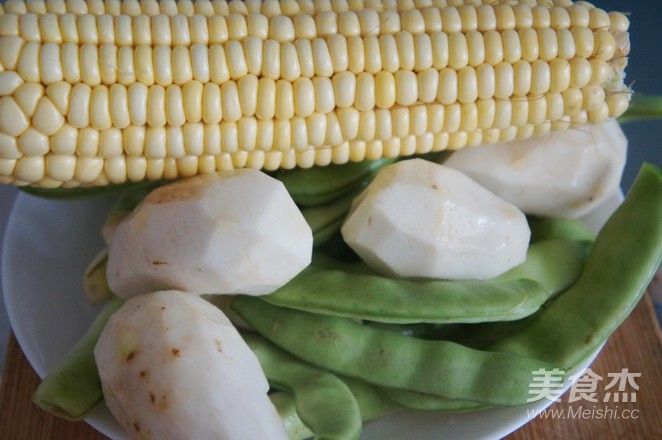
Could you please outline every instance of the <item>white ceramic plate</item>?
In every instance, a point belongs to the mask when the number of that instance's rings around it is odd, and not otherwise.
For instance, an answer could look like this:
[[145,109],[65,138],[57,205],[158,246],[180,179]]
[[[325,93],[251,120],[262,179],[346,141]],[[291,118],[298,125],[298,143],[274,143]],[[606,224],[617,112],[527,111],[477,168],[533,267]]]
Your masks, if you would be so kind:
[[[2,278],[6,307],[13,330],[22,349],[37,373],[43,378],[84,332],[99,310],[87,303],[82,290],[82,276],[87,265],[103,245],[99,230],[113,199],[101,198],[78,201],[52,201],[38,198],[21,193],[17,198],[8,222],[2,257]],[[545,408],[552,402],[544,399],[529,407],[523,408],[509,408],[450,414],[426,413],[396,413],[377,422],[370,423],[365,427],[363,439],[374,440],[413,438],[418,440],[437,439],[495,439],[504,437],[529,421],[528,411]],[[99,431],[115,440],[126,439],[125,434],[103,405],[92,413],[87,421]],[[593,361],[592,357],[582,368],[587,367]],[[597,221],[601,222],[605,215],[599,215]]]

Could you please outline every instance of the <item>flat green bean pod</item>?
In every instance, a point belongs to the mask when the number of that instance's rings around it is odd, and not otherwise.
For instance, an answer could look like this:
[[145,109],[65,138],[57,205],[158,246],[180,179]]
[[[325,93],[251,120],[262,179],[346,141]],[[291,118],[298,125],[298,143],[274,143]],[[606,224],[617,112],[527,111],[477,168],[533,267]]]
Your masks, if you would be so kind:
[[561,239],[586,242],[591,242],[595,239],[595,235],[588,227],[585,223],[577,219],[568,219],[547,217],[545,218],[529,218],[529,224],[531,231],[531,241],[534,242],[552,239]]
[[451,399],[467,400],[486,404],[509,406],[526,404],[532,372],[541,368],[548,369],[556,368],[552,364],[524,356],[475,350],[452,342],[423,340],[407,337],[391,331],[372,328],[348,318],[321,315],[273,306],[258,298],[243,296],[236,299],[231,307],[257,331],[275,344],[304,361],[336,373],[362,380],[371,384],[437,395]]
[[381,388],[380,393],[386,398],[403,408],[416,411],[454,412],[475,410],[487,408],[489,406],[484,404],[468,401],[448,399],[433,395],[403,390],[388,388]]
[[243,338],[256,355],[269,382],[272,387],[293,393],[297,413],[306,426],[314,433],[316,439],[357,439],[360,435],[362,428],[362,422],[360,410],[356,399],[347,385],[337,377],[327,371],[306,364],[300,361],[256,335],[244,333]]
[[317,313],[391,323],[412,323],[416,322],[439,323],[474,322],[517,320],[536,312],[549,298],[569,287],[579,276],[585,256],[585,249],[578,243],[561,240],[548,240],[530,245],[526,262],[491,280],[452,281],[399,279],[382,276],[374,272],[363,263],[345,263],[318,255],[312,264],[287,284],[272,294],[262,297],[266,301],[279,306]]
[[353,200],[363,188],[363,185],[358,187],[331,201],[320,205],[301,208],[301,212],[312,231],[313,235],[313,246],[316,247],[324,243],[335,233],[340,230],[345,217],[351,206]]
[[149,193],[159,187],[169,182],[166,181],[152,181],[154,182],[147,181],[135,186],[136,187],[131,186],[123,190],[120,194],[116,203],[112,208],[112,211],[122,211],[129,212],[131,211],[146,198]]
[[31,195],[44,198],[62,200],[67,200],[80,199],[89,197],[112,196],[121,195],[136,190],[140,191],[144,188],[152,189],[160,185],[170,182],[166,180],[153,181],[145,180],[139,182],[129,182],[118,184],[111,184],[103,186],[63,188],[46,188],[27,186],[20,187],[19,189]]
[[311,438],[315,435],[313,433],[301,420],[296,410],[294,398],[291,393],[284,391],[278,391],[268,394],[279,415],[284,425],[288,436],[288,440],[303,440]]
[[289,170],[282,170],[275,173],[274,177],[282,182],[296,203],[303,206],[314,206],[328,202],[344,194],[355,187],[361,185],[365,180],[370,178],[380,168],[396,161],[396,159],[385,158],[372,161],[353,162],[341,165],[330,165],[323,167],[316,167],[304,169],[300,168]]
[[547,306],[543,312],[518,332],[493,344],[489,349],[534,357],[558,364],[570,370],[598,349],[627,317],[638,302],[649,284],[662,259],[662,170],[646,163],[642,168],[625,200],[603,227],[594,243],[581,276],[574,285]]
[[361,415],[364,422],[374,420],[385,416],[397,408],[393,403],[388,400],[383,398],[375,386],[362,381],[342,376],[338,376],[350,389],[358,402]]
[[339,232],[344,222],[344,217],[340,217],[327,224],[316,230],[313,230],[313,247],[317,248],[326,243],[336,234]]
[[383,329],[396,332],[411,337],[433,340],[445,340],[455,342],[473,348],[484,349],[494,342],[518,331],[526,325],[530,320],[535,318],[541,311],[520,320],[510,321],[498,321],[478,323],[462,323],[440,324],[421,323],[405,324],[398,324],[364,321],[364,324]]
[[[382,417],[399,408],[396,404],[382,396],[375,387],[360,381],[355,380],[344,377],[339,377],[351,390],[357,401],[363,422],[374,420]],[[283,421],[285,425],[289,440],[303,440],[308,438],[312,438],[314,434],[309,430],[300,418],[297,412],[294,398],[289,392],[283,391],[278,391],[270,394],[270,397]]]
[[79,420],[83,418],[103,400],[103,394],[93,352],[94,347],[102,331],[111,315],[125,302],[117,297],[113,297],[105,303],[101,311],[82,338],[78,341],[55,367],[41,382],[34,394],[32,399],[34,403],[43,409],[60,417],[71,420]]

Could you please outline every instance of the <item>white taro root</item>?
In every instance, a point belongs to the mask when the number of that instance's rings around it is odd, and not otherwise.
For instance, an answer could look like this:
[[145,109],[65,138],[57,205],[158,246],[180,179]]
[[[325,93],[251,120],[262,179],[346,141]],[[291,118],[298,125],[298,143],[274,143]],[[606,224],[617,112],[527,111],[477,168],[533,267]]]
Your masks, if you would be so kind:
[[236,293],[255,295],[268,294],[285,284],[310,263],[312,252],[312,233],[303,216],[281,182],[257,170],[243,169],[199,176],[175,182],[152,191],[142,203],[116,227],[109,248],[107,277],[110,288],[118,296],[126,298],[158,290],[176,289],[200,294],[209,293],[225,294]]
[[482,279],[496,276],[524,261],[530,236],[530,231],[525,217],[519,209],[500,199],[458,171],[421,159],[413,159],[394,164],[382,169],[373,181],[355,201],[342,229],[343,238],[365,262],[375,270],[388,276],[451,279]]
[[94,353],[102,385],[106,405],[126,432],[134,439],[287,439],[285,428],[267,393],[269,386],[257,358],[222,312],[200,297],[177,291],[161,291],[139,296],[128,301],[110,318],[97,343]]
[[525,140],[465,149],[454,152],[443,164],[461,171],[502,198],[514,204],[528,214],[559,217],[576,218],[586,214],[612,195],[618,190],[626,158],[627,140],[618,123],[612,120],[596,125],[588,125]]

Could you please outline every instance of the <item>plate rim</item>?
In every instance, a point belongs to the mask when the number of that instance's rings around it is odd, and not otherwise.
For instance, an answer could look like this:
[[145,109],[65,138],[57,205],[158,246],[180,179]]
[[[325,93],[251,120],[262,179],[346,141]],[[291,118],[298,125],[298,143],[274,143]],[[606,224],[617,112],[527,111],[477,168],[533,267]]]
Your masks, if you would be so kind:
[[[1,252],[0,276],[4,302],[11,327],[18,343],[26,358],[39,377],[43,378],[48,372],[46,366],[41,364],[30,347],[28,331],[19,321],[16,311],[17,307],[15,301],[15,289],[10,287],[14,278],[10,269],[13,256],[10,246],[14,240],[10,233],[17,229],[18,217],[22,204],[36,200],[50,200],[19,192],[16,197],[8,217]],[[511,410],[520,414],[506,419],[502,426],[495,427],[490,436],[481,438],[501,438],[519,429],[537,417],[529,417],[530,410],[536,410],[535,414],[556,403],[548,399],[544,399],[525,406],[501,408],[493,408],[471,412],[471,414],[477,415],[486,411]],[[99,432],[115,440],[125,439],[117,431],[120,427],[102,402],[99,406],[90,412],[85,421]],[[592,353],[574,370],[572,375],[578,377],[578,372],[583,372],[591,365],[600,353],[604,345]],[[563,389],[563,394],[572,386],[572,381],[565,381]],[[412,412],[404,411],[398,411],[406,414]],[[441,413],[446,416],[453,413]],[[87,201],[81,199],[77,201]]]

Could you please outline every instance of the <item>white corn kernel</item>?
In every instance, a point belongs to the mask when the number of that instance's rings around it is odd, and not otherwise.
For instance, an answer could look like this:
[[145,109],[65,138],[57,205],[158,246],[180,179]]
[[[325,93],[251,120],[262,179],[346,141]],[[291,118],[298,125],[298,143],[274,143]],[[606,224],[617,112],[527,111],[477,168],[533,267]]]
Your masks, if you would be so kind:
[[0,159],[17,159],[23,156],[23,152],[19,148],[17,141],[15,137],[0,133]]
[[458,75],[456,70],[449,68],[444,68],[439,73],[437,99],[438,102],[442,104],[451,104],[457,100],[458,92]]
[[185,150],[183,132],[182,128],[179,126],[167,126],[166,129],[166,143],[167,157],[172,158],[179,158],[185,156],[186,153]]
[[209,39],[210,44],[214,44],[225,43],[229,38],[229,33],[227,25],[226,17],[222,15],[211,15],[213,16],[208,17]]
[[317,30],[317,36],[322,37],[332,35],[337,33],[337,24],[338,18],[336,13],[332,11],[321,11],[315,15],[315,22]]
[[[313,85],[315,97],[315,110],[322,114],[331,112],[335,107],[335,99],[333,89],[333,84],[330,78],[316,77],[313,80]],[[374,100],[374,82],[372,87],[373,102]],[[359,89],[359,84],[357,84],[357,92]]]
[[116,128],[113,127],[99,132],[99,154],[105,159],[116,157],[122,155],[124,151],[122,144],[122,131]]
[[287,42],[292,42],[295,38],[295,31],[294,24],[291,18],[283,15],[274,17],[270,20],[269,33],[269,38],[270,38],[282,43]]
[[90,100],[90,125],[97,130],[104,130],[110,128],[112,125],[112,121],[110,117],[110,104],[108,87],[104,85],[98,85],[92,89]]
[[32,119],[32,123],[37,130],[47,136],[53,135],[61,128],[65,121],[64,117],[57,109],[50,99],[44,96],[39,100]]
[[166,143],[166,129],[163,127],[150,127],[146,129],[145,142],[145,154],[148,159],[163,159],[167,156]]
[[118,47],[133,46],[133,23],[132,25],[133,18],[129,15],[123,14],[115,17],[113,22],[115,35],[116,35],[114,42]]
[[146,122],[151,127],[163,127],[166,123],[166,118],[165,87],[158,85],[154,85],[148,88],[146,110],[147,108],[146,117]]
[[400,107],[396,107],[391,110],[391,114],[392,128],[393,136],[403,138],[410,134],[410,113],[408,108]]
[[[375,105],[379,108],[389,108],[396,104],[397,88],[396,77],[391,73],[387,71],[380,71],[375,76],[375,92],[376,90]],[[397,71],[395,75],[399,75]],[[356,91],[352,90],[353,94]],[[404,91],[400,92],[404,94]]]
[[99,157],[79,157],[76,163],[76,170],[74,173],[74,179],[82,183],[89,183],[94,181],[102,174],[104,161]]
[[354,106],[361,111],[365,111],[373,109],[375,105],[375,85],[374,76],[366,72],[362,72],[357,76],[356,87],[356,96]]
[[80,43],[85,44],[91,44],[95,45],[99,44],[98,32],[97,28],[96,19],[94,15],[88,14],[84,14],[80,15],[76,14],[77,16],[77,25]]
[[343,136],[341,125],[337,115],[334,111],[330,113],[326,114],[326,136],[324,142],[325,146],[336,146],[340,144],[344,141]]
[[376,115],[374,110],[370,110],[363,112],[359,112],[359,131],[357,135],[358,140],[367,141],[375,139],[377,133],[376,120]]
[[128,180],[134,182],[139,182],[145,180],[147,177],[147,166],[148,160],[144,157],[136,157],[130,156],[125,158],[126,162],[126,175]]
[[292,82],[302,75],[301,67],[299,61],[296,46],[291,43],[284,43],[281,48],[281,77],[286,80]]
[[247,23],[247,28],[248,38],[255,37],[261,40],[265,40],[268,38],[270,30],[269,27],[269,19],[265,15],[258,13],[251,13],[246,17]]
[[574,27],[570,30],[574,38],[576,53],[576,57],[587,58],[593,56],[595,49],[595,41],[593,32],[589,29],[584,27]]
[[30,155],[39,156],[46,155],[49,151],[49,137],[34,128],[30,127],[19,136],[16,142],[18,149],[25,155]]
[[296,15],[293,20],[294,27],[295,31],[295,38],[300,39],[311,40],[317,37],[317,30],[315,22],[313,16],[307,15]]
[[38,42],[42,41],[39,20],[40,16],[35,13],[25,13],[27,14],[20,15],[12,14],[0,15],[0,36],[14,36],[18,35],[26,41],[29,42]]
[[182,88],[182,95],[184,112],[186,117],[186,121],[196,123],[202,119],[203,86],[201,82],[194,80],[186,82]]
[[139,15],[132,18],[132,35],[133,43],[137,46],[142,45],[146,45],[151,46],[152,42],[152,21],[149,15],[142,14],[144,15]]
[[192,77],[196,80],[205,83],[209,82],[210,78],[209,53],[207,44],[194,44],[190,50],[192,73]]
[[476,71],[472,66],[467,66],[458,71],[458,101],[463,104],[473,102],[478,98],[478,80]]
[[314,113],[306,118],[307,130],[309,138],[309,142],[311,146],[316,147],[320,147],[324,145],[327,129],[327,120],[326,116],[319,113]]
[[263,57],[263,41],[261,38],[254,36],[250,36],[243,40],[243,46],[246,62],[246,67],[248,74],[255,75],[260,75],[262,69]]
[[[40,58],[41,45],[38,43],[29,42],[31,43],[26,43],[22,50],[16,66],[17,74],[23,79],[28,82],[41,82],[41,73],[40,69],[41,65]],[[8,73],[12,71],[10,70],[2,73]]]
[[276,84],[274,80],[269,78],[260,78],[258,83],[257,104],[255,113],[258,119],[265,120],[269,120],[273,118],[275,114],[276,92]]
[[235,13],[231,13],[226,17],[228,28],[228,33],[230,41],[239,41],[243,39],[248,35],[248,31],[247,24],[245,18],[242,14]]
[[309,144],[308,127],[305,118],[296,117],[291,120],[291,137],[292,147],[296,150],[301,150],[309,148]]
[[[398,55],[400,67],[401,70],[414,70],[416,63],[416,55],[415,40],[412,34],[403,31],[396,35],[396,43],[398,47]],[[447,56],[450,57],[451,53]]]
[[23,39],[17,36],[2,36],[0,39],[0,65],[7,70],[13,70],[17,64],[22,48],[26,42]]
[[253,117],[244,117],[238,121],[238,141],[244,151],[251,151],[256,148],[257,134],[257,119]]
[[477,31],[471,31],[467,33],[467,45],[469,53],[468,64],[474,67],[478,66],[484,63],[486,58],[485,44],[485,40],[482,33]]
[[216,156],[220,154],[222,150],[221,147],[221,141],[220,124],[208,124],[204,126],[203,140],[204,154],[214,156]]
[[248,73],[248,69],[243,46],[241,42],[236,40],[231,40],[225,45],[226,54],[226,58],[233,61],[228,64],[230,79],[236,80],[244,75]]
[[59,112],[64,115],[68,112],[69,102],[70,95],[72,87],[68,82],[62,81],[57,81],[59,82],[51,83],[46,89],[46,94],[55,106],[58,111]]
[[433,57],[433,67],[438,70],[440,70],[448,66],[449,56],[449,47],[448,34],[440,32],[432,35],[431,42]]
[[237,83],[233,81],[228,81],[221,86],[221,96],[223,120],[231,122],[235,122],[240,119],[242,115]]
[[396,103],[399,105],[407,106],[415,103],[418,99],[418,84],[415,72],[402,70],[397,72],[396,72],[394,76],[396,88]]
[[88,85],[92,87],[101,84],[101,79],[99,53],[97,46],[95,44],[85,43],[80,50],[80,64],[81,80]]
[[416,136],[420,136],[424,135],[427,130],[427,111],[426,106],[422,105],[418,105],[410,107],[409,111],[410,115],[409,120],[410,122],[409,133]]
[[39,69],[41,73],[41,79],[43,83],[47,85],[58,81],[62,81],[64,78],[62,71],[62,66],[60,63],[60,46],[55,43],[46,43],[41,47],[41,51],[39,55]]
[[222,84],[230,79],[229,69],[223,46],[217,44],[209,47],[210,73],[210,77],[211,81],[217,84]]
[[[357,36],[353,36],[348,38],[348,68],[352,73],[357,74],[364,71],[365,67],[365,54],[363,42],[362,38]],[[299,57],[301,61],[301,54]]]
[[276,83],[276,99],[275,118],[283,120],[289,120],[295,115],[293,89],[292,85],[289,81],[283,80],[278,80]]
[[469,64],[469,56],[468,45],[466,37],[464,34],[457,32],[449,35],[449,65],[452,69],[459,70]]
[[531,65],[531,83],[530,94],[535,95],[541,95],[547,92],[551,86],[551,69],[549,64],[542,60],[536,60]]
[[295,110],[295,115],[302,117],[306,117],[312,114],[315,110],[315,91],[313,83],[308,77],[301,77],[294,81],[293,87]]
[[178,14],[171,17],[171,26],[172,44],[175,46],[189,46],[191,43],[191,39],[188,19],[185,15]]
[[171,85],[166,88],[166,95],[165,99],[166,105],[166,122],[168,126],[180,127],[185,123],[186,119],[184,111],[184,107],[181,88],[177,85]]
[[71,155],[51,154],[46,155],[45,168],[46,175],[54,179],[61,181],[68,181],[73,179],[75,174],[77,160],[75,156]]
[[55,135],[50,138],[50,148],[53,153],[65,155],[72,155],[76,152],[78,140],[79,130],[68,124],[66,122]]
[[45,176],[45,161],[43,156],[25,156],[17,160],[13,174],[16,179],[26,182],[31,183],[37,182]]
[[135,48],[134,53],[134,61],[136,80],[141,83],[147,86],[150,86],[154,84],[156,80],[154,60],[153,59],[154,53],[151,47],[144,45],[140,45]]
[[120,84],[127,86],[135,82],[136,82],[136,76],[134,64],[134,59],[133,48],[129,46],[124,46],[119,48],[117,55],[117,79]]
[[256,143],[256,148],[262,150],[271,150],[273,146],[274,134],[274,120],[259,120],[258,118],[257,122]]
[[221,121],[222,117],[221,90],[219,86],[214,83],[205,83],[202,94],[202,112],[201,116],[205,123],[210,124],[217,124]]
[[115,38],[114,19],[111,15],[103,14],[98,16],[97,17],[97,32],[98,36],[99,44],[115,44]]
[[146,129],[144,126],[131,125],[122,131],[122,142],[125,152],[131,157],[140,157],[144,156],[144,152]]
[[6,71],[1,73],[0,74],[0,97],[5,96],[12,95],[17,88],[22,84],[23,84],[23,80],[19,74],[13,71]]

